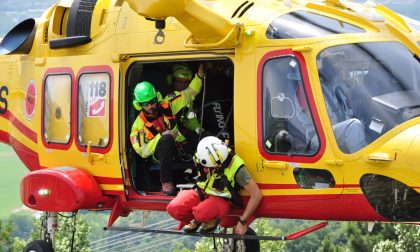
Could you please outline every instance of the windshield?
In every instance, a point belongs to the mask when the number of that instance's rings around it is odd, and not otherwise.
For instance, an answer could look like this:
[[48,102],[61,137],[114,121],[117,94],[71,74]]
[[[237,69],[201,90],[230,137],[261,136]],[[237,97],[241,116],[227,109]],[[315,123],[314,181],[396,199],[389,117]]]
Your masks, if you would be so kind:
[[368,43],[351,44],[336,46],[324,50],[317,56],[317,63],[324,99],[338,146],[345,153],[352,153],[359,150],[396,126],[404,122],[420,115],[420,67],[419,58],[411,53],[408,49],[398,42],[374,42]]

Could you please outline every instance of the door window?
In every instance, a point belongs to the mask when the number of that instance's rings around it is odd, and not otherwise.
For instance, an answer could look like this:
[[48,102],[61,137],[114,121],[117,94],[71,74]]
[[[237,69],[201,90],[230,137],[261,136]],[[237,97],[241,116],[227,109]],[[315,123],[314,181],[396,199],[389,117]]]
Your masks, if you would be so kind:
[[292,56],[282,57],[272,58],[265,62],[262,72],[262,118],[263,122],[262,143],[265,152],[272,154],[294,155],[313,156],[319,151],[319,138],[315,127],[310,108],[299,64],[296,58]]
[[79,100],[78,121],[78,141],[80,145],[85,146],[90,142],[92,147],[97,147],[104,148],[108,146],[110,135],[110,83],[111,79],[109,73],[85,73],[80,75],[79,82],[78,96]]
[[335,188],[335,181],[333,176],[330,171],[326,170],[309,168],[294,168],[293,173],[296,181],[300,188],[307,189],[316,189]]
[[71,137],[71,87],[72,79],[70,74],[55,74],[53,75],[48,75],[45,79],[44,85],[43,124],[43,137],[44,141],[47,145],[52,144],[68,144]]

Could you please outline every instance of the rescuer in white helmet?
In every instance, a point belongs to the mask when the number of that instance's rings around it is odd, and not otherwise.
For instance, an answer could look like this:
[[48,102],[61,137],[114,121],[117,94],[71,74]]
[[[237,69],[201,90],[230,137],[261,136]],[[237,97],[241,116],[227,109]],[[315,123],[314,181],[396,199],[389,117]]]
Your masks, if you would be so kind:
[[[219,223],[224,227],[235,226],[235,233],[240,234],[245,234],[250,220],[262,197],[262,194],[256,183],[249,174],[242,159],[237,155],[224,143],[217,137],[210,136],[204,138],[199,142],[195,156],[196,165],[204,168],[204,179],[198,182],[196,189],[181,191],[176,198],[169,203],[167,210],[170,215],[181,222],[181,226],[185,225],[184,232],[196,232],[201,226],[200,233],[209,233],[214,231]],[[242,187],[250,194],[250,198],[240,218],[234,217],[234,223],[231,218],[226,217],[232,206],[242,206],[242,202],[239,195],[239,188]]]

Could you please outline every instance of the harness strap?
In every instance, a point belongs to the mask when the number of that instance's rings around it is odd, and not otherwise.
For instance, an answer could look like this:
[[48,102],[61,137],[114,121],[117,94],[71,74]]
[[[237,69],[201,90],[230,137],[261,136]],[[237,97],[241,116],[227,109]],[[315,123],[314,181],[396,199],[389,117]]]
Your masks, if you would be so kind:
[[194,186],[196,187],[194,187],[196,191],[199,196],[200,200],[203,201],[205,200],[205,193],[204,195],[203,190],[196,185]]
[[[160,104],[160,108],[159,106],[161,116],[160,114],[159,118],[163,116],[163,120],[164,129],[158,130],[156,129],[156,125],[154,122],[150,122],[146,117],[143,111],[141,111],[139,115],[143,123],[145,128],[147,131],[147,139],[152,139],[161,131],[166,130],[171,130],[175,127],[176,123],[175,118],[172,113],[172,110],[169,104],[165,103],[162,104]],[[154,120],[160,120],[158,119],[160,118],[156,119]]]
[[[240,198],[239,191],[240,190],[235,189],[228,180],[226,176],[223,174],[221,177],[221,179],[223,183],[228,189],[231,195],[231,200],[234,205],[234,206],[243,208],[243,204]],[[241,169],[240,167],[238,170]]]

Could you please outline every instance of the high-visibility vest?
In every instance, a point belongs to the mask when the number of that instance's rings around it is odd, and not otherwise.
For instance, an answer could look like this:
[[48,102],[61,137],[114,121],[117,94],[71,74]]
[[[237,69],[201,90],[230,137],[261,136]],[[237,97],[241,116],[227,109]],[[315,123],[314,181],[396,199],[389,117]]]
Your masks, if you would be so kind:
[[160,104],[160,110],[161,116],[153,121],[149,122],[145,116],[142,110],[139,115],[133,124],[130,136],[130,140],[134,149],[141,157],[146,158],[154,154],[155,150],[160,139],[162,135],[160,134],[167,130],[171,130],[177,133],[175,140],[177,142],[181,142],[185,141],[185,137],[179,132],[175,118],[172,113],[171,106],[165,103]]
[[[202,182],[197,183],[198,187],[204,190],[206,194],[211,195],[228,198],[231,200],[232,196],[229,190],[226,186],[221,190],[214,188],[214,182],[221,179],[221,175],[214,169],[209,169],[209,173],[207,175],[207,180]],[[235,176],[237,172],[244,164],[243,160],[239,156],[235,155],[232,159],[229,165],[225,169],[224,167],[223,173],[226,177],[229,183],[231,184],[232,188],[235,188]],[[218,169],[223,169],[222,167]]]

